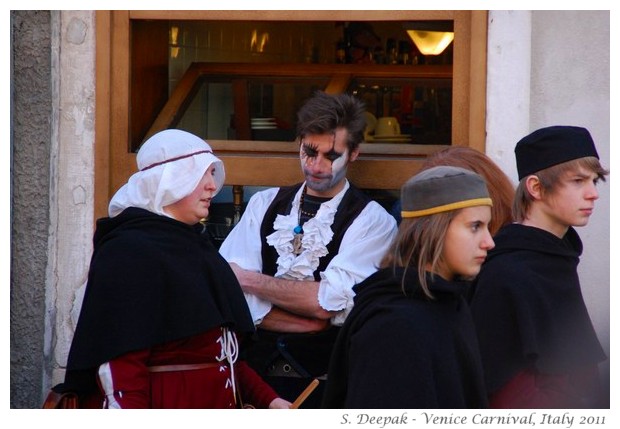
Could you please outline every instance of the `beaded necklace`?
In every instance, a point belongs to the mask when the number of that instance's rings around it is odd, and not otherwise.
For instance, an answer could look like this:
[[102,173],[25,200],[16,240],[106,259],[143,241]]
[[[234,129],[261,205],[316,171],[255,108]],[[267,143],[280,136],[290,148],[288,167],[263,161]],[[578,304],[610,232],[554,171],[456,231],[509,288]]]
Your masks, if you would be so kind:
[[303,229],[301,220],[302,208],[304,200],[306,193],[307,187],[305,184],[301,195],[299,205],[298,224],[293,230],[294,234],[293,241],[293,254],[298,256],[301,252],[303,233]]
[[293,230],[294,235],[293,240],[293,254],[298,255],[302,253],[302,241],[304,233],[303,228],[303,223],[308,220],[312,218],[316,215],[316,211],[313,212],[304,210],[305,199],[307,190],[307,186],[305,185],[300,198],[299,205],[298,220],[298,224]]

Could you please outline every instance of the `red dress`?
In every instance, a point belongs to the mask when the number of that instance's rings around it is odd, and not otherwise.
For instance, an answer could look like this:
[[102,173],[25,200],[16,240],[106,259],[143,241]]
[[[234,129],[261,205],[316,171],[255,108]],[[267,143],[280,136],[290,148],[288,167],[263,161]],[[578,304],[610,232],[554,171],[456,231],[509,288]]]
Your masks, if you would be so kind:
[[[98,382],[104,396],[103,407],[108,408],[237,408],[233,387],[234,381],[226,351],[231,357],[236,355],[237,343],[225,329],[218,328],[200,335],[143,350],[128,353],[101,365],[98,371]],[[234,364],[234,374],[244,402],[252,404],[257,408],[267,408],[277,395],[243,360]],[[194,364],[209,364],[207,368],[191,369],[179,369],[170,365],[191,365]]]
[[[152,213],[143,209],[130,207],[117,216],[98,220],[88,281],[80,314],[70,349],[64,382],[54,387],[55,393],[74,392],[80,399],[80,407],[183,407],[234,407],[233,381],[237,380],[245,400],[257,407],[266,407],[277,395],[240,361],[232,367],[237,355],[236,340],[232,332],[250,336],[255,329],[245,298],[232,269],[210,242],[201,223],[191,226],[170,218]],[[201,369],[180,370],[169,365],[201,365]],[[153,372],[153,366],[167,366],[167,372]],[[104,402],[101,391],[107,394]]]

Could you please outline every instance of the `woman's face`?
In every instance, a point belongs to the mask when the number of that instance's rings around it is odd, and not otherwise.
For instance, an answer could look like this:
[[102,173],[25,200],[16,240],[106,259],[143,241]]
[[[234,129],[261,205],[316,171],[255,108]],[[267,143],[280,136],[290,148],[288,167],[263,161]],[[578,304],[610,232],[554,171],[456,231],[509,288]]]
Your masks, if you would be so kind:
[[487,206],[475,206],[462,209],[452,220],[447,230],[438,274],[446,280],[451,280],[458,275],[467,278],[475,277],[479,272],[482,264],[486,258],[487,252],[495,246],[494,242],[488,229],[491,218],[491,208]]
[[177,220],[190,225],[196,224],[202,219],[208,217],[211,200],[217,188],[214,175],[216,164],[211,164],[196,187],[193,192],[180,200],[170,205],[164,207],[164,211]]

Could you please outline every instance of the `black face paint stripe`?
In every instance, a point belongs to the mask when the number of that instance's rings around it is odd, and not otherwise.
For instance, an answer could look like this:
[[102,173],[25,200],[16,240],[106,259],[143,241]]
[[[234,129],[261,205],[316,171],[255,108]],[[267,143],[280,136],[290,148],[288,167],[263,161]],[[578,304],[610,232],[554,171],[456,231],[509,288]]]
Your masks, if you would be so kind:
[[[307,143],[302,140],[301,145],[305,156],[313,158],[317,157],[319,153],[317,145],[312,143]],[[332,163],[339,158],[343,156],[344,152],[338,152],[335,150],[336,138],[335,132],[334,134],[333,132],[332,147],[325,155],[325,158]]]
[[305,155],[309,157],[316,157],[318,154],[318,146],[315,145],[302,142],[302,148],[304,152]]

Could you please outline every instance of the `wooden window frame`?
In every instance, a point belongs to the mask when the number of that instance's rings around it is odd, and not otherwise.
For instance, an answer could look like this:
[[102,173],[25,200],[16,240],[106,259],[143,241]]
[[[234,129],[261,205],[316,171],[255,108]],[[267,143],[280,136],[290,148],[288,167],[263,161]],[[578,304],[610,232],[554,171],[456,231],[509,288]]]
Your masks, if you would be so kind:
[[[130,128],[131,71],[130,32],[131,20],[226,20],[373,21],[436,20],[453,20],[455,33],[453,67],[452,145],[471,147],[484,152],[486,113],[486,65],[487,11],[269,11],[267,16],[265,11],[96,11],[97,35],[96,70],[97,75],[95,189],[95,218],[107,215],[107,206],[111,197],[136,169],[135,154],[129,150]],[[246,141],[209,141],[226,165],[227,173],[226,184],[273,186],[290,184],[302,179],[298,158],[298,149],[285,142],[264,142],[258,146]],[[444,146],[362,144],[360,159],[351,165],[349,176],[356,185],[369,189],[398,189],[403,182],[417,171],[426,156]]]

